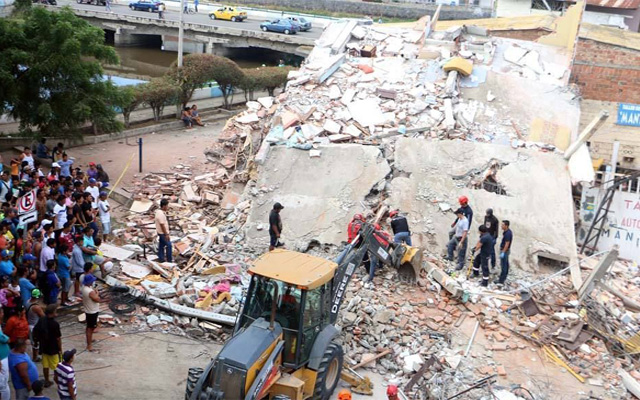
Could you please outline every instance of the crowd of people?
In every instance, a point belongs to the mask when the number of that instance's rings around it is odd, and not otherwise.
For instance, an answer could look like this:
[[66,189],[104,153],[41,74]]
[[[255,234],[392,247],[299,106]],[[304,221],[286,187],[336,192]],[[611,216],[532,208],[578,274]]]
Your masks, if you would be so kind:
[[[93,352],[93,332],[97,326],[100,296],[94,285],[99,276],[104,278],[113,264],[100,251],[101,242],[111,235],[111,210],[106,189],[109,185],[109,177],[101,166],[91,162],[85,171],[74,167],[74,161],[66,153],[61,143],[50,151],[43,139],[35,149],[35,157],[30,147],[25,147],[24,152],[11,162],[11,167],[0,171],[0,321],[2,328],[0,335],[0,400],[10,399],[9,379],[11,380],[18,400],[42,399],[42,388],[57,384],[60,399],[76,399],[76,383],[72,364],[76,353],[74,349],[63,350],[60,328],[56,318],[59,308],[82,302],[86,316],[86,331],[87,351]],[[18,205],[22,198],[30,197],[35,193],[35,214],[19,216]],[[41,163],[51,162],[50,172],[45,174],[40,168]],[[37,362],[42,362],[43,381],[39,380]]]

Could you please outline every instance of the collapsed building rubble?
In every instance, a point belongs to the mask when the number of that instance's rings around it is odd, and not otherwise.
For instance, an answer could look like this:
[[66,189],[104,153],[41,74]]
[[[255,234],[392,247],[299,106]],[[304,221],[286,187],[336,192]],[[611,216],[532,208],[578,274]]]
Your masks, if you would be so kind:
[[[348,367],[380,374],[386,383],[398,384],[410,399],[470,398],[559,398],[559,394],[583,392],[618,399],[637,384],[638,323],[633,301],[640,289],[636,264],[617,260],[606,276],[609,289],[597,284],[581,299],[567,274],[543,279],[542,275],[576,263],[587,273],[596,267],[594,260],[576,256],[569,175],[560,153],[577,134],[577,115],[572,93],[564,86],[569,58],[538,45],[492,38],[461,27],[425,36],[419,31],[362,26],[352,21],[330,25],[302,69],[291,74],[285,93],[248,102],[247,109],[229,120],[215,143],[205,151],[212,170],[194,176],[187,165],[174,166],[172,172],[148,174],[135,183],[135,198],[125,228],[117,232],[119,250],[130,250],[113,272],[112,286],[126,285],[127,295],[146,302],[136,323],[224,341],[231,332],[222,325],[232,325],[248,281],[247,265],[266,248],[267,214],[274,201],[284,202],[284,238],[288,247],[334,258],[346,236],[346,224],[355,212],[369,214],[387,228],[385,217],[391,207],[407,212],[417,244],[425,251],[428,260],[416,287],[399,281],[395,271],[381,270],[370,289],[357,277],[349,288],[338,324]],[[514,245],[511,285],[502,290],[484,290],[464,274],[448,274],[449,265],[440,257],[455,200],[460,193],[468,194],[481,219],[483,209],[492,206],[500,217],[511,219],[519,234]],[[169,217],[177,263],[155,263],[153,211],[162,197],[170,198]],[[515,99],[531,88],[532,98]],[[544,111],[541,99],[551,99]],[[540,259],[552,265],[538,266]]]

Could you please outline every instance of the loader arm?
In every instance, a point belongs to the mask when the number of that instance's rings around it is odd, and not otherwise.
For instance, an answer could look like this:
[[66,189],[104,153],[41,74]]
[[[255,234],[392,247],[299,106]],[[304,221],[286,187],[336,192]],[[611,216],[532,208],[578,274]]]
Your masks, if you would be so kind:
[[354,239],[342,252],[338,257],[336,261],[338,267],[335,274],[330,317],[330,323],[335,324],[343,300],[350,281],[357,267],[361,266],[367,252],[373,257],[377,257],[384,265],[394,265],[392,254],[390,252],[392,245],[384,241],[380,232],[375,229],[374,225],[365,222]]

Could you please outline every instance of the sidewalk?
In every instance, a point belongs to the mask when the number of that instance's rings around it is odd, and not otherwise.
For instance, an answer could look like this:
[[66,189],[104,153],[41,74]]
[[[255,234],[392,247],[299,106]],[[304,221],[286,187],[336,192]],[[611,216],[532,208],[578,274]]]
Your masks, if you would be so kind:
[[[215,108],[222,108],[224,103],[222,97],[196,100],[188,103],[190,105],[197,104],[200,112],[205,112]],[[153,112],[151,108],[147,107],[143,107],[137,109],[131,113],[130,121],[133,129],[136,122],[152,120],[153,118]],[[19,122],[12,122],[8,123],[0,123],[0,136],[15,135],[19,133]],[[240,92],[235,94],[233,97],[233,105],[243,104],[245,102],[244,93]],[[163,117],[175,115],[176,107],[172,105],[164,107],[163,113]],[[268,96],[268,92],[254,92],[254,98]],[[123,122],[123,118],[122,114],[117,114],[117,120]],[[161,122],[167,122],[165,119]]]

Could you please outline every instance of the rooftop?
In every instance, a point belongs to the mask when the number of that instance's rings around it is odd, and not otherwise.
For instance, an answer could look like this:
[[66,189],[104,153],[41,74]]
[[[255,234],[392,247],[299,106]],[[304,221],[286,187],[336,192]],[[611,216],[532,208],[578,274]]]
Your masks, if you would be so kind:
[[252,274],[256,274],[281,281],[298,286],[302,286],[309,290],[314,289],[324,284],[332,279],[337,266],[337,264],[329,260],[293,251],[278,249],[264,254],[257,259],[254,264],[248,271]]

